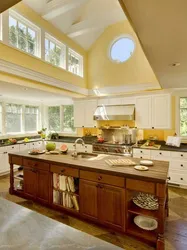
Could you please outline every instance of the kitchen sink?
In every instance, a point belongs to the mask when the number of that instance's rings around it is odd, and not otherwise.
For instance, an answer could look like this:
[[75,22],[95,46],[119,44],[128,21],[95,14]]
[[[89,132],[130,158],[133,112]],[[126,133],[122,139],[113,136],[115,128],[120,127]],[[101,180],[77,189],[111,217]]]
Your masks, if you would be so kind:
[[77,156],[80,158],[87,159],[94,158],[98,156],[98,154],[93,153],[79,152],[78,151]]

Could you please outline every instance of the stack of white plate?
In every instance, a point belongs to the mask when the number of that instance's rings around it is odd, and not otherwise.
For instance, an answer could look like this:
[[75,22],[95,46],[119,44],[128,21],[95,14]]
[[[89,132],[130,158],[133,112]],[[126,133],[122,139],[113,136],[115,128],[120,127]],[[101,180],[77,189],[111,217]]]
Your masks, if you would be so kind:
[[139,215],[134,218],[134,223],[139,227],[142,229],[150,231],[154,230],[158,227],[158,223],[155,219],[144,216]]

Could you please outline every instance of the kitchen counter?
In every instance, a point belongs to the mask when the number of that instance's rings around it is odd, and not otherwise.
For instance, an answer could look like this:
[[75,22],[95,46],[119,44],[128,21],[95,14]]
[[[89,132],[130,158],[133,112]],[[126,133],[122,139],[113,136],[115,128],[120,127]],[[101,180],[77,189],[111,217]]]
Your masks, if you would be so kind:
[[[174,147],[163,144],[164,145],[161,145],[160,149],[152,148],[147,148],[148,149],[153,150],[157,150],[170,151],[183,152],[187,152],[187,144],[181,144],[181,146],[179,147]],[[141,147],[143,144],[137,146],[133,146],[133,148],[137,148],[141,149]],[[145,148],[143,148],[143,149],[147,149]],[[159,144],[158,142],[157,144]]]
[[[129,234],[155,244],[157,250],[164,250],[164,233],[165,217],[168,212],[167,181],[169,163],[165,161],[153,161],[154,165],[149,167],[149,171],[139,171],[134,169],[134,166],[110,166],[104,161],[107,159],[129,159],[123,156],[115,156],[103,154],[86,159],[79,156],[75,160],[71,155],[71,151],[66,155],[48,155],[50,154],[30,155],[25,151],[17,153],[13,152],[9,154],[10,171],[10,194],[18,195],[27,199],[31,199],[54,209],[67,212],[84,219],[103,225],[120,232]],[[151,194],[158,198],[158,211],[148,211],[140,208],[133,203],[133,197],[140,192]],[[155,218],[158,222],[158,229],[150,232],[144,231],[135,225],[133,219],[137,214]],[[22,189],[16,184],[17,176],[14,176],[14,165],[19,165],[23,166]],[[134,158],[128,158],[139,165],[140,159]],[[67,196],[72,199],[73,205],[67,204]],[[72,182],[77,186],[71,190]]]
[[[98,155],[98,157],[94,158],[87,159],[79,158],[74,159],[71,155],[71,151],[67,154],[53,155],[48,155],[44,154],[38,155],[29,155],[27,151],[21,152],[8,154],[11,156],[15,155],[16,156],[26,157],[31,159],[43,161],[51,163],[59,163],[65,166],[69,166],[83,170],[95,171],[124,177],[129,177],[137,179],[154,181],[162,183],[166,182],[168,174],[169,163],[165,161],[153,161],[154,165],[150,167],[148,171],[141,171],[135,170],[133,166],[125,166],[121,167],[117,166],[113,167],[109,166],[105,161],[107,159],[121,159],[119,158],[125,159],[121,156]],[[132,158],[128,158],[134,161],[138,166],[141,159]]]
[[43,249],[59,249],[70,250],[80,249],[88,250],[86,249],[105,250],[118,250],[122,249],[118,247],[96,238],[59,222],[53,220],[47,217],[11,202],[4,199],[0,198],[0,236],[0,248],[3,249],[36,250]]
[[[81,138],[84,140],[85,144],[89,144],[91,145],[96,141],[96,137],[94,136],[88,136],[84,137],[64,137],[57,139],[45,139],[44,142],[46,141],[47,142],[51,141],[54,142],[70,143],[74,143],[76,139]],[[42,140],[41,138],[37,138],[35,139],[31,139],[27,142],[25,142],[22,140],[18,140],[16,144],[11,144],[1,143],[0,141],[0,147],[11,146],[23,144],[35,142],[39,141],[43,141]],[[81,144],[81,142],[78,142],[78,144]]]

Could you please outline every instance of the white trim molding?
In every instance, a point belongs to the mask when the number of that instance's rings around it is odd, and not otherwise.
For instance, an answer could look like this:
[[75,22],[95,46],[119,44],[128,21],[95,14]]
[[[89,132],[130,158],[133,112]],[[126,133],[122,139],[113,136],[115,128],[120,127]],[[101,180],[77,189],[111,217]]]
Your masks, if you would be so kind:
[[59,88],[65,90],[77,93],[83,95],[87,96],[88,94],[88,89],[77,86],[70,83],[59,80],[52,77],[47,76],[44,74],[34,71],[18,65],[8,62],[4,60],[0,59],[0,71],[3,72],[25,78],[31,80],[39,82],[46,84],[50,86],[54,86]]

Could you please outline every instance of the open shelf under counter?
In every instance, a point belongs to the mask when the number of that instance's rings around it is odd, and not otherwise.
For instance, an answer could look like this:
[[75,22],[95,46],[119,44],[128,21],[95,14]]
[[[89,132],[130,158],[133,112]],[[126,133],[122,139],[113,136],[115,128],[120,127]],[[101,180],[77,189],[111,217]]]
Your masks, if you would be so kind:
[[53,190],[57,191],[61,193],[67,193],[73,196],[75,196],[79,197],[79,193],[76,191],[77,192],[65,191],[61,190],[57,188],[53,187]]
[[157,230],[149,231],[142,229],[137,226],[133,223],[129,225],[127,229],[127,233],[131,235],[135,236],[139,238],[146,239],[144,240],[149,241],[155,243],[156,243],[158,234],[157,235]]
[[80,211],[81,210],[77,210],[74,208],[69,208],[64,206],[60,204],[55,203],[53,202],[52,206],[57,208],[60,209],[61,209],[75,213],[79,213]]
[[158,219],[158,210],[149,210],[138,207],[137,205],[132,202],[134,201],[130,201],[128,207],[128,212],[136,215],[142,215],[150,217],[157,219]]

